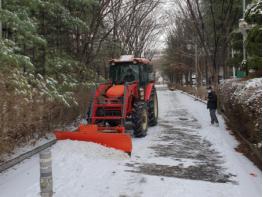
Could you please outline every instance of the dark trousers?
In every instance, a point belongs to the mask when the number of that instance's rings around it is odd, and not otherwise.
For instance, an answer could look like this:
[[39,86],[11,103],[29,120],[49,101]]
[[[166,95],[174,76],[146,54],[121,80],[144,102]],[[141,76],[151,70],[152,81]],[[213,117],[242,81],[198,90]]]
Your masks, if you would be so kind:
[[211,124],[218,123],[218,120],[216,114],[216,109],[210,109],[210,110]]

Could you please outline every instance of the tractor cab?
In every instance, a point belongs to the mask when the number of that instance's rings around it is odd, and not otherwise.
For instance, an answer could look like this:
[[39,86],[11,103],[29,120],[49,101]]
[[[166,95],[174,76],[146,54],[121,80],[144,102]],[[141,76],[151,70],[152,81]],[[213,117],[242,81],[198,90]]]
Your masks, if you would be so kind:
[[125,82],[129,82],[138,81],[140,86],[143,86],[149,83],[154,81],[155,75],[153,70],[153,66],[150,63],[150,61],[144,58],[134,58],[134,56],[127,55],[125,56],[121,56],[121,58],[119,59],[115,59],[110,61],[110,79],[112,80],[113,84],[124,84]]

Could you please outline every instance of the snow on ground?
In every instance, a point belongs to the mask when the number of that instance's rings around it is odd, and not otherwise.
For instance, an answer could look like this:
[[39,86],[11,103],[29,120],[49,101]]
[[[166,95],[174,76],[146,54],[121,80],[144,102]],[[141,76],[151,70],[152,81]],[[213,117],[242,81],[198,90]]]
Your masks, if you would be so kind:
[[59,158],[66,157],[61,160],[68,158],[66,158],[69,154],[71,155],[70,159],[72,159],[72,157],[82,157],[90,159],[102,159],[100,158],[107,159],[117,160],[124,159],[128,159],[129,157],[127,154],[121,151],[111,148],[107,148],[101,145],[95,143],[89,142],[77,141],[65,140],[56,144],[53,148],[54,150],[53,152],[55,159],[57,155]]
[[[161,87],[158,92],[159,104],[159,125],[149,129],[147,137],[133,139],[133,152],[130,158],[125,154],[119,151],[106,148],[96,144],[84,142],[61,141],[52,147],[52,157],[54,192],[54,197],[78,196],[111,197],[172,197],[176,196],[185,197],[194,197],[198,196],[207,197],[244,197],[251,196],[256,197],[261,196],[261,171],[254,166],[247,158],[234,150],[238,143],[225,128],[222,117],[219,116],[220,128],[210,126],[209,114],[204,104],[190,97],[179,92],[170,92]],[[39,196],[39,160],[37,155],[0,175],[0,196],[7,197],[23,196],[32,197]],[[257,175],[251,177],[250,172]]]
[[[193,107],[193,101],[189,97],[181,94],[178,98],[189,111],[193,115],[197,118],[200,123],[201,123],[202,127],[199,131],[203,138],[211,142],[216,149],[221,153],[224,158],[225,163],[225,167],[232,173],[236,175],[236,179],[238,182],[238,188],[237,193],[233,196],[261,196],[261,189],[262,175],[260,170],[249,160],[244,156],[240,153],[237,152],[233,149],[239,144],[232,135],[229,135],[229,131],[227,131],[222,116],[218,115],[220,126],[219,128],[213,127],[210,126],[209,117],[209,113],[205,110],[206,106],[204,104],[197,101]],[[249,175],[252,173],[256,174],[256,177]]]

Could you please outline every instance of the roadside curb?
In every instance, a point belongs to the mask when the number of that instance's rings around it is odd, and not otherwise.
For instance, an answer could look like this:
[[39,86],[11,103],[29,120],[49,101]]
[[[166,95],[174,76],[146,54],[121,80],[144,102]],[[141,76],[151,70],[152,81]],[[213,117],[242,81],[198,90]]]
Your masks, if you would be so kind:
[[203,102],[201,103],[207,104],[207,102],[206,101],[199,98],[186,92],[182,91],[180,91],[180,92],[193,98],[198,101]]

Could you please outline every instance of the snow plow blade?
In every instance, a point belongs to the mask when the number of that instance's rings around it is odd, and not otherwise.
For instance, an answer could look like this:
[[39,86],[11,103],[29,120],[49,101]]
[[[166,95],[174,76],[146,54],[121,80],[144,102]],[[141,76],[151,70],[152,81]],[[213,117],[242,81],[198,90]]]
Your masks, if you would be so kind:
[[55,135],[57,140],[68,140],[66,139],[72,140],[87,141],[96,143],[123,151],[129,154],[131,154],[132,148],[132,141],[130,135],[123,133],[123,129],[122,127],[110,128],[97,127],[97,125],[81,125],[77,130],[73,132],[61,131],[55,131]]

